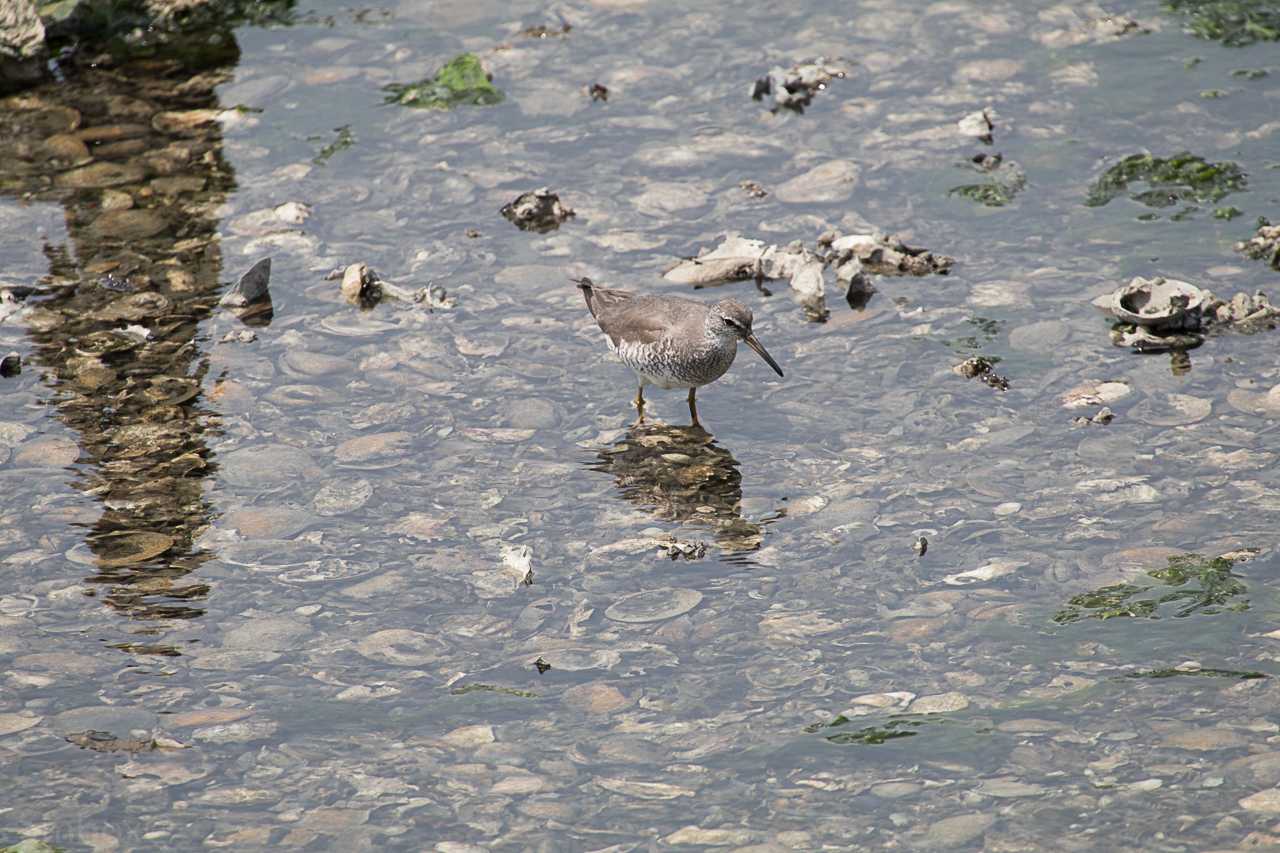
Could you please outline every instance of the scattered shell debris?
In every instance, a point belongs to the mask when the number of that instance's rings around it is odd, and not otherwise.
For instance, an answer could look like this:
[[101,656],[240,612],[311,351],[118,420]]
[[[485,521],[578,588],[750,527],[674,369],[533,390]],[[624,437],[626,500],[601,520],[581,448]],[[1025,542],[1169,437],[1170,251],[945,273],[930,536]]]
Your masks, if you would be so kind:
[[952,368],[955,373],[967,379],[979,379],[990,387],[1002,391],[1007,391],[1010,387],[1007,379],[995,372],[994,367],[996,360],[983,356],[974,356],[956,365]]
[[565,220],[574,216],[575,212],[562,204],[558,195],[545,186],[522,194],[501,208],[502,215],[522,230],[544,233],[556,230]]
[[1093,305],[1116,321],[1111,333],[1113,344],[1142,352],[1158,352],[1189,349],[1200,346],[1209,331],[1228,330],[1249,333],[1274,329],[1280,319],[1280,309],[1272,305],[1264,293],[1254,294],[1238,293],[1229,300],[1219,299],[1212,292],[1183,281],[1161,277],[1147,278],[1135,277],[1127,285],[1093,300]]
[[774,245],[729,232],[716,247],[680,261],[663,275],[668,281],[702,287],[736,281],[753,280],[759,285],[766,280],[788,279],[793,296],[809,320],[821,322],[830,315],[825,302],[827,268],[833,269],[837,283],[852,304],[852,295],[867,295],[875,291],[868,278],[868,274],[905,275],[947,274],[954,263],[953,259],[906,246],[896,239],[878,234],[840,235],[836,232],[827,232],[818,237],[816,251],[807,248],[798,240],[784,246]]
[[1104,425],[1110,424],[1113,421],[1115,416],[1110,408],[1105,406],[1091,416],[1078,416],[1072,420],[1075,426]]
[[1255,235],[1246,241],[1241,241],[1234,244],[1234,250],[1256,260],[1265,260],[1273,270],[1280,271],[1280,225],[1273,225],[1265,219],[1261,218]]
[[753,100],[759,101],[768,96],[772,96],[773,104],[771,111],[776,112],[781,108],[801,114],[810,105],[814,96],[825,89],[832,80],[845,78],[848,73],[844,67],[829,63],[822,57],[813,62],[800,64],[785,69],[777,66],[752,84],[751,93]]

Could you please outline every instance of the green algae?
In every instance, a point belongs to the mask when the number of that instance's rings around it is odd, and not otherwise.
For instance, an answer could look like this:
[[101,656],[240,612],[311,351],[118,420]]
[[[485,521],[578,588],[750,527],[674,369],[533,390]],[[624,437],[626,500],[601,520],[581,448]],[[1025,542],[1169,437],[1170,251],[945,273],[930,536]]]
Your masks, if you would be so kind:
[[[823,736],[825,740],[837,744],[879,745],[892,740],[910,737],[917,735],[915,730],[925,723],[920,720],[892,720],[880,726],[871,726],[851,731],[844,731]],[[809,733],[821,732],[826,729],[844,727],[852,721],[844,715],[840,715],[828,723],[820,723],[807,726],[805,731]]]
[[1141,618],[1159,619],[1163,616],[1183,618],[1196,614],[1210,615],[1223,612],[1240,612],[1248,609],[1247,588],[1232,571],[1234,561],[1226,557],[1206,558],[1198,554],[1187,554],[1168,558],[1168,566],[1146,573],[1159,584],[1122,583],[1110,585],[1069,598],[1066,606],[1052,618],[1057,624],[1070,624],[1084,619]]
[[482,683],[474,683],[451,689],[450,694],[459,696],[477,692],[495,693],[523,698],[537,698],[538,694],[533,692],[505,686]]
[[414,83],[405,84],[393,83],[383,87],[387,94],[384,102],[416,108],[448,109],[461,105],[473,105],[486,106],[498,104],[504,99],[504,94],[493,85],[479,58],[470,52],[455,57],[433,76]]
[[[1173,218],[1184,218],[1198,209],[1195,205],[1215,203],[1231,193],[1245,189],[1247,182],[1246,174],[1233,162],[1212,163],[1188,152],[1181,152],[1166,159],[1147,154],[1130,155],[1108,169],[1090,186],[1085,202],[1090,207],[1104,206],[1120,195],[1127,194],[1129,198],[1151,208],[1163,208],[1181,204],[1189,206]],[[1148,189],[1138,192],[1129,192],[1131,184],[1145,184]]]
[[1165,9],[1182,16],[1186,20],[1188,32],[1198,38],[1215,41],[1229,47],[1243,47],[1262,41],[1280,41],[1280,4],[1273,0],[1165,0]]
[[1001,183],[992,181],[983,183],[962,185],[948,189],[947,196],[958,196],[988,207],[1001,207],[1010,203],[1016,194],[1016,189]]
[[[351,147],[355,144],[355,138],[349,125],[343,125],[334,129],[336,136],[334,140],[323,146],[316,156],[311,160],[314,165],[324,165],[334,155]],[[309,137],[309,141],[319,141],[321,137]]]
[[1175,667],[1140,671],[1126,674],[1124,678],[1135,679],[1162,679],[1178,677],[1194,677],[1223,678],[1237,680],[1252,680],[1268,678],[1268,674],[1257,671],[1221,669],[1211,668],[1189,669],[1180,669]]

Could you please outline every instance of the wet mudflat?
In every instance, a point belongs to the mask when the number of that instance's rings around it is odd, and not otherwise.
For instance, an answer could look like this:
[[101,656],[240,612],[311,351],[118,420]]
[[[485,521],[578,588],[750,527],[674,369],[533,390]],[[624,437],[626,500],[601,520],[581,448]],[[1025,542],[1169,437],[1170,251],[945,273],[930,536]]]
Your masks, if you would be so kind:
[[[302,5],[289,26],[237,29],[238,54],[192,72],[159,62],[98,71],[6,101],[0,188],[0,353],[17,352],[22,370],[0,378],[0,762],[0,845],[33,839],[65,849],[939,849],[1204,850],[1280,843],[1276,422],[1280,414],[1280,330],[1217,324],[1196,348],[1142,354],[1113,343],[1112,322],[1089,303],[1140,276],[1186,280],[1225,299],[1274,288],[1273,266],[1233,249],[1280,211],[1275,43],[1223,35],[1188,2],[1117,9],[1046,3],[718,5],[603,1],[595,4]],[[632,375],[611,358],[570,277],[614,287],[744,301],[786,380],[748,352],[698,399],[705,432],[688,428],[683,392],[648,391],[650,423],[632,427]],[[663,274],[736,233],[791,259],[767,277],[760,259],[701,288]],[[860,236],[955,259],[945,273],[897,274]]]

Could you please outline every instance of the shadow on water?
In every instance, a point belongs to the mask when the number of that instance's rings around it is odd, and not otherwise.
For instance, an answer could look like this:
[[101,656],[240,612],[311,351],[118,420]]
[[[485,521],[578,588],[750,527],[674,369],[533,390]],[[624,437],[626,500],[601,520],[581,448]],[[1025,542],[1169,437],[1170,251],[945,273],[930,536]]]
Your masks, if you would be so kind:
[[729,450],[719,445],[711,434],[697,426],[680,427],[663,424],[637,424],[628,429],[626,435],[597,454],[598,461],[589,467],[611,474],[625,500],[650,512],[659,519],[711,530],[718,545],[727,558],[743,559],[746,554],[759,549],[763,539],[763,526],[741,515],[742,479],[739,463]]
[[[163,633],[162,621],[200,617],[210,587],[190,577],[209,556],[192,543],[212,515],[204,494],[206,477],[214,470],[205,436],[217,423],[201,396],[201,381],[209,365],[197,339],[199,325],[217,305],[222,265],[215,212],[235,186],[233,172],[223,155],[215,87],[229,78],[239,53],[228,29],[219,49],[182,60],[158,56],[117,60],[101,55],[79,68],[63,66],[67,78],[0,100],[0,192],[7,196],[62,205],[69,243],[44,247],[50,271],[26,296],[25,318],[35,363],[52,393],[48,403],[75,434],[81,451],[74,486],[101,503],[101,513],[68,556],[92,568],[88,580],[107,605],[141,624],[133,630],[144,635]],[[175,646],[159,641],[118,645],[134,653],[177,655]]]

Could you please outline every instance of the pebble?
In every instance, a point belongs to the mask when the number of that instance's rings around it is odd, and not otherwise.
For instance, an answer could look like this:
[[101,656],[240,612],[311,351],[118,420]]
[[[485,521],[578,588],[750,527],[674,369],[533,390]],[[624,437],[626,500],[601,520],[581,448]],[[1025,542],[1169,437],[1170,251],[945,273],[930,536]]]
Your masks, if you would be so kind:
[[1205,751],[1244,747],[1251,741],[1231,729],[1208,727],[1186,730],[1173,733],[1165,738],[1165,745],[1188,750]]
[[1069,336],[1069,328],[1065,322],[1057,320],[1046,320],[1015,327],[1009,334],[1009,345],[1015,349],[1031,352],[1048,353],[1055,347],[1066,341]]
[[444,735],[441,739],[450,746],[460,749],[469,749],[496,742],[496,738],[492,725],[470,725],[457,728]]
[[970,700],[964,694],[957,692],[946,692],[946,693],[927,695],[917,698],[907,709],[908,713],[930,714],[935,713],[945,713],[963,710],[969,706]]
[[444,644],[434,637],[407,629],[387,629],[370,635],[359,642],[356,647],[358,653],[369,659],[402,666],[420,666],[436,661],[439,657],[439,647]]
[[1250,811],[1268,814],[1280,814],[1280,789],[1271,788],[1243,798],[1238,801],[1240,807]]
[[676,847],[683,846],[739,847],[750,843],[753,834],[746,830],[725,828],[707,829],[691,825],[681,828],[662,839],[665,844]]
[[979,813],[971,813],[944,818],[931,825],[920,842],[923,847],[937,849],[954,850],[970,843],[987,831],[995,821],[994,815]]
[[835,160],[820,165],[779,185],[775,191],[775,197],[779,200],[790,204],[827,203],[843,201],[851,197],[856,186],[860,172],[859,167],[851,161]]
[[278,729],[277,722],[266,720],[249,720],[198,728],[192,732],[192,739],[203,742],[217,744],[236,743],[243,743],[270,738]]
[[585,684],[569,688],[562,694],[562,699],[567,706],[589,714],[606,714],[631,704],[631,700],[614,686],[601,684]]

